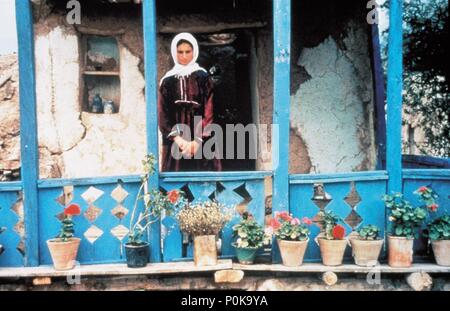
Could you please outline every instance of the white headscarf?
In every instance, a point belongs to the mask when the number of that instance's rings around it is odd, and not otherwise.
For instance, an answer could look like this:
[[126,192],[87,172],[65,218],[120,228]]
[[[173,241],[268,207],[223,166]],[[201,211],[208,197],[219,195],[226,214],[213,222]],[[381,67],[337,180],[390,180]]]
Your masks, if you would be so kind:
[[[184,77],[188,76],[193,72],[200,70],[206,71],[204,68],[200,67],[198,63],[196,62],[199,55],[199,50],[197,40],[189,33],[183,32],[185,33],[180,33],[173,38],[171,45],[171,53],[174,63],[174,67],[166,73],[160,81],[160,86],[164,79],[171,76],[176,76],[176,77],[180,76]],[[191,62],[186,65],[182,65],[178,63],[177,56],[177,45],[180,40],[186,40],[192,45],[193,49],[193,58]]]

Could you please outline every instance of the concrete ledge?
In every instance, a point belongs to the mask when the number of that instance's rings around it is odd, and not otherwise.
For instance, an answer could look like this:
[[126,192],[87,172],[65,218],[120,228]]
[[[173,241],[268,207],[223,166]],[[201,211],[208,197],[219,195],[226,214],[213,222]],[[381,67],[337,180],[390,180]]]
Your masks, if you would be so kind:
[[414,264],[409,268],[392,268],[386,264],[382,264],[374,267],[364,267],[351,264],[346,264],[339,266],[331,267],[333,266],[325,266],[319,263],[305,263],[298,267],[289,267],[279,264],[264,264],[244,265],[235,263],[232,268],[234,269],[246,271],[277,272],[321,272],[321,273],[329,271],[337,273],[366,273],[370,272],[391,273],[410,273],[417,272],[440,273],[450,273],[450,267],[440,266],[436,264]]
[[60,277],[77,275],[86,276],[90,275],[103,276],[145,275],[175,274],[184,273],[190,273],[203,272],[232,269],[232,259],[226,259],[224,260],[219,260],[217,265],[211,266],[195,266],[194,262],[180,262],[158,263],[151,263],[143,268],[129,268],[124,264],[108,264],[82,265],[71,270],[63,271],[54,270],[52,266],[27,267],[13,268],[0,268],[0,278],[49,277]]

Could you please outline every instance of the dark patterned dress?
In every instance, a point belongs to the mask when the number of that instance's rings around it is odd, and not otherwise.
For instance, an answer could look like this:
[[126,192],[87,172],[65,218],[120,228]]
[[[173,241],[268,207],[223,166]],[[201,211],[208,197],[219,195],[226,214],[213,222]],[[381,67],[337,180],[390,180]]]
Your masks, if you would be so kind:
[[[159,128],[162,134],[163,139],[162,152],[162,171],[222,171],[221,160],[216,158],[210,159],[203,158],[195,159],[194,157],[177,159],[172,156],[171,149],[173,144],[177,147],[174,141],[174,137],[178,134],[183,134],[183,127],[176,128],[175,125],[179,124],[183,124],[189,127],[191,136],[187,139],[188,141],[195,140],[200,143],[199,153],[207,141],[211,136],[211,129],[207,128],[208,125],[213,123],[214,110],[213,101],[213,86],[208,73],[199,70],[186,77],[178,77],[172,76],[165,78],[162,82],[159,90],[158,103],[158,116]],[[194,123],[194,116],[198,121],[201,117],[201,122]]]

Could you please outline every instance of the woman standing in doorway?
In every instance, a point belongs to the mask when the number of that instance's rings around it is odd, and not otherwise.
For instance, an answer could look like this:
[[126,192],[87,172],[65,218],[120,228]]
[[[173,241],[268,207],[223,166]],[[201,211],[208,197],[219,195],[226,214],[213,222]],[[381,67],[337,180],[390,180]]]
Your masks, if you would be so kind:
[[213,85],[208,73],[204,68],[200,67],[196,61],[199,55],[198,41],[190,33],[179,33],[171,42],[171,53],[175,66],[164,75],[160,82],[158,98],[158,116],[159,128],[162,134],[163,143],[162,150],[162,171],[222,171],[220,159],[216,157],[208,160],[202,153],[202,146],[211,136],[211,130],[210,126],[213,122],[214,107],[213,100]]

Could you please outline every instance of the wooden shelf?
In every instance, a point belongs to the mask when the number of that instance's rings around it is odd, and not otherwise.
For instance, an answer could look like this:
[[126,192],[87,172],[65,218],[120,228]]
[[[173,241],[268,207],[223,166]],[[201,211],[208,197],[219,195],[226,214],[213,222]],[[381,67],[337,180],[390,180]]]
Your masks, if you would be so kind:
[[118,71],[84,71],[83,73],[84,75],[97,76],[119,76],[120,74],[120,72]]
[[149,263],[146,267],[140,268],[128,268],[126,264],[119,263],[113,264],[104,264],[82,265],[71,270],[61,271],[54,270],[52,266],[25,267],[13,268],[8,268],[2,267],[0,270],[0,278],[34,277],[59,277],[70,276],[76,274],[84,276],[91,275],[117,276],[118,275],[152,275],[167,274],[192,273],[213,271],[228,269],[232,269],[232,259],[226,260],[219,260],[216,266],[195,266],[194,261],[186,262]]
[[424,263],[413,264],[412,267],[406,268],[395,268],[391,267],[386,264],[382,264],[374,267],[365,267],[352,264],[345,264],[338,266],[325,266],[320,263],[304,263],[303,265],[296,267],[289,267],[279,264],[261,264],[245,265],[234,263],[232,269],[248,271],[271,272],[319,272],[321,273],[329,271],[336,273],[367,273],[371,272],[390,273],[411,273],[416,272],[439,273],[450,273],[450,267],[444,266],[440,266],[436,264]]

